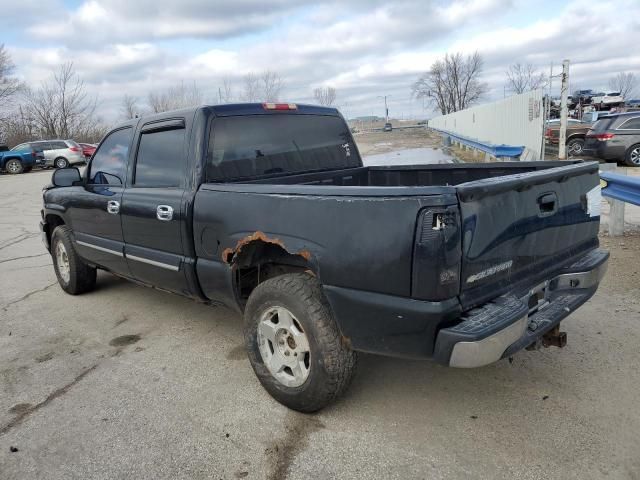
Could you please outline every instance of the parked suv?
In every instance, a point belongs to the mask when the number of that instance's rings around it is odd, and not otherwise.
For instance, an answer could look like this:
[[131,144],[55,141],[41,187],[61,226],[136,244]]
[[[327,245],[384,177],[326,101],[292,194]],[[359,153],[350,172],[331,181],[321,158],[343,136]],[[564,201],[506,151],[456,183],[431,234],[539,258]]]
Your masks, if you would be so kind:
[[593,155],[608,161],[622,161],[627,165],[633,167],[640,167],[640,112],[631,112],[605,116],[596,122],[586,135],[584,150]]
[[81,147],[74,140],[49,140],[45,141],[29,142],[35,148],[43,151],[45,159],[45,167],[67,168],[70,165],[84,163],[86,160]]

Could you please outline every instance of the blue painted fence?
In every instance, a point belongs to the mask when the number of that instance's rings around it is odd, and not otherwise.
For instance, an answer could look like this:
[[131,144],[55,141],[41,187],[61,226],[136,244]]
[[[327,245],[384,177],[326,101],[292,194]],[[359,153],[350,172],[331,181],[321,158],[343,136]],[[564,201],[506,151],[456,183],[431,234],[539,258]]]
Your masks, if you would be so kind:
[[640,177],[636,177],[610,173],[602,172],[600,174],[601,179],[605,182],[602,187],[602,194],[603,196],[619,200],[640,206]]

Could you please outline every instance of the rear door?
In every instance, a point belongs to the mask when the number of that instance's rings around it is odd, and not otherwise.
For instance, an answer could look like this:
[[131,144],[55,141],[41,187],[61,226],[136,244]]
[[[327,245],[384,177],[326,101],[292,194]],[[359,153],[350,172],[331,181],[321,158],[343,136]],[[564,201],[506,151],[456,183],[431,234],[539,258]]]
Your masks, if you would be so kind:
[[543,280],[579,255],[597,246],[600,210],[600,189],[597,163],[589,162],[527,173],[493,178],[461,184],[457,186],[462,222],[462,247],[461,298],[464,307],[469,308],[515,288],[519,284],[530,285]]
[[637,116],[631,116],[623,121],[614,131],[615,135],[611,142],[612,144],[616,140],[620,141],[620,145],[624,148],[624,152],[621,152],[621,157],[625,157],[625,160],[636,166],[640,166],[640,114]]
[[183,237],[186,226],[186,217],[184,197],[187,173],[187,152],[188,142],[184,117],[144,124],[139,135],[135,162],[130,172],[131,178],[124,193],[122,215],[126,257],[132,274],[138,280],[167,290],[189,295],[189,290],[184,270],[184,258]]

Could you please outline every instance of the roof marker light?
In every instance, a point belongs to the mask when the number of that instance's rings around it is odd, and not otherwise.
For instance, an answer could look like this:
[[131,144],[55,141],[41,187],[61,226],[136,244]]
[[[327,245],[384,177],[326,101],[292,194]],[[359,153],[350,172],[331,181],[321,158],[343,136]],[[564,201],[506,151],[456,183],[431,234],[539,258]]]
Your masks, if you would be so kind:
[[263,103],[263,108],[267,110],[295,110],[297,109],[297,105],[293,103]]

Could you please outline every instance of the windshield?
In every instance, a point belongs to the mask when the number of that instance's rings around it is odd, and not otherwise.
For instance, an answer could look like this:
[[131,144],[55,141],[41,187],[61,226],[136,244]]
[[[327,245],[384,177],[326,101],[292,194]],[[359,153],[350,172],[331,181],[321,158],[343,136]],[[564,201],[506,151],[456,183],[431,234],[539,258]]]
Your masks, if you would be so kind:
[[214,121],[210,138],[207,159],[207,180],[212,182],[234,180],[281,174],[291,174],[362,166],[361,162],[346,123],[340,117],[317,115],[254,115],[219,118]]

